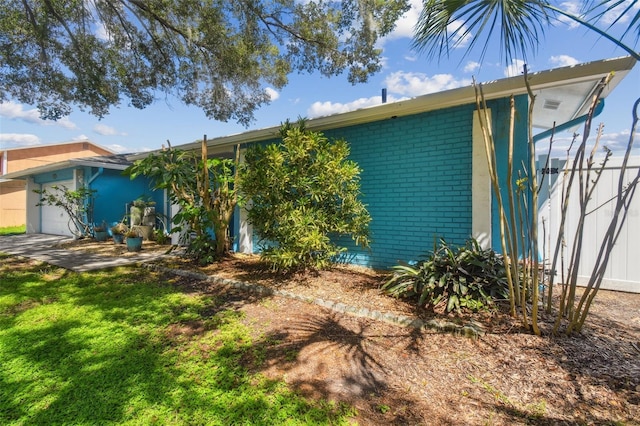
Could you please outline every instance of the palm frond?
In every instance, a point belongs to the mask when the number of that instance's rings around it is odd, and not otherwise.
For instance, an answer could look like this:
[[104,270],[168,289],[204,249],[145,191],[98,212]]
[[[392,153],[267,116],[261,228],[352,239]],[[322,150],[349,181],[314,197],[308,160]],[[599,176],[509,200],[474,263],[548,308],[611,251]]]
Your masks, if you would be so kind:
[[599,21],[605,17],[605,15],[615,12],[617,16],[613,19],[608,27],[610,29],[615,25],[622,22],[630,17],[629,23],[621,38],[625,37],[631,32],[635,30],[635,43],[637,44],[640,39],[640,7],[638,7],[638,0],[601,0],[599,1],[587,1],[584,6],[586,16],[591,16],[590,20],[593,22]]
[[495,32],[499,32],[501,52],[507,62],[519,57],[526,59],[528,51],[534,53],[544,33],[544,28],[550,24],[551,17],[548,12],[549,3],[544,0],[529,1],[517,0],[453,0],[449,1],[433,0],[426,0],[414,33],[413,48],[432,57],[448,56],[451,49],[466,47],[465,57],[480,40],[484,40],[481,55],[483,60]]

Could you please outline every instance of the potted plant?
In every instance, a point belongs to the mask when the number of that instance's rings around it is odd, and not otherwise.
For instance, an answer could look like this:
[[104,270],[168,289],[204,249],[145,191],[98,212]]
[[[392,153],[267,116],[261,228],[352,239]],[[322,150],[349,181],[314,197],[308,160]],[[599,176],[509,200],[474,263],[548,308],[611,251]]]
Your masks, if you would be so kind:
[[125,235],[129,229],[128,228],[124,223],[120,222],[113,226],[111,229],[112,236],[115,244],[123,244]]
[[103,221],[101,225],[95,225],[93,231],[94,237],[96,240],[101,242],[106,240],[108,236],[107,227],[105,222]]
[[153,230],[155,223],[155,202],[149,197],[140,197],[132,202],[130,210],[131,225],[137,227],[141,236],[146,240],[150,240],[153,234]]
[[137,229],[133,228],[125,233],[126,238],[127,250],[131,252],[140,251],[142,247],[142,238],[139,233]]

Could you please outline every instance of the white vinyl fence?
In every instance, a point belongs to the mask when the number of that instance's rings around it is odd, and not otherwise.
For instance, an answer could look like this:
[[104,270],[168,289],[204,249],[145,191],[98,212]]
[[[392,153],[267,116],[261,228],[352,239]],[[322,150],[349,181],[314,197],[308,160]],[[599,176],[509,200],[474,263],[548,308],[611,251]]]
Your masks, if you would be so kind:
[[[623,158],[611,157],[607,163],[593,196],[588,204],[578,281],[579,284],[586,284],[591,274],[602,240],[612,216],[621,168]],[[613,249],[601,288],[636,293],[640,293],[640,188],[638,188],[629,207],[627,218],[616,244]],[[562,203],[565,160],[551,159],[545,170],[546,156],[538,159],[539,180],[544,175],[544,180],[539,196],[539,242],[540,252],[548,265],[552,259],[560,224]],[[565,226],[565,242],[564,247],[565,271],[569,260],[569,249],[572,245],[575,231],[579,218],[577,176],[575,176]],[[624,180],[625,186],[638,172],[640,165],[640,157],[632,157],[628,164]],[[594,169],[601,164],[601,160],[597,160]],[[555,282],[560,282],[559,272]],[[595,179],[595,173],[591,179]]]

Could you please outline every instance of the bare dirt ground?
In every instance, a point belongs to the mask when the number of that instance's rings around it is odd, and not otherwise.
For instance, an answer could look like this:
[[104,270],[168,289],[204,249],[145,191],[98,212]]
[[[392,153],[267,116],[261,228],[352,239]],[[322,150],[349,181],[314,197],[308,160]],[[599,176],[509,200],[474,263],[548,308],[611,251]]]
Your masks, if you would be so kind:
[[[583,332],[573,337],[534,336],[522,330],[517,321],[499,311],[468,316],[449,315],[448,321],[463,323],[471,319],[483,324],[485,334],[477,339],[394,325],[375,320],[337,313],[313,304],[276,296],[260,296],[193,278],[166,274],[165,278],[185,292],[206,293],[225,301],[227,306],[245,312],[245,322],[253,328],[257,350],[244,360],[247,368],[273,378],[282,379],[305,395],[351,404],[359,411],[354,421],[362,425],[485,425],[539,424],[548,425],[619,424],[640,425],[640,294],[599,291]],[[273,274],[254,256],[236,255],[202,269],[177,257],[156,261],[163,266],[231,278],[354,306],[427,319],[435,315],[406,302],[382,295],[379,288],[387,277],[387,272],[341,266],[331,271],[283,277]],[[118,256],[120,248],[112,244],[81,241],[68,248]],[[160,254],[167,249],[146,242],[144,250]],[[172,332],[189,334],[197,323]],[[543,327],[554,319],[542,318]]]

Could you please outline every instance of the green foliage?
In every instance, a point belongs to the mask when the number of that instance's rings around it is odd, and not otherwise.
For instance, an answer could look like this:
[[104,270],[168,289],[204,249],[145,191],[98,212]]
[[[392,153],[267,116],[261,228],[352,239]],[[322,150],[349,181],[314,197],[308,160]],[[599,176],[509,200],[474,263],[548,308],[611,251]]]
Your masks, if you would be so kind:
[[152,103],[158,91],[179,98],[186,104],[199,106],[208,117],[222,121],[233,119],[246,125],[252,120],[254,110],[270,100],[266,87],[283,88],[290,72],[318,72],[327,77],[347,71],[350,82],[363,82],[381,67],[377,40],[394,29],[395,22],[408,8],[408,0],[369,1],[347,0],[339,2],[322,0],[307,2],[285,0],[267,1],[136,0],[78,1],[25,0],[3,2],[0,18],[0,102],[12,98],[37,107],[44,118],[57,119],[70,113],[74,104],[100,117],[108,113],[110,107],[124,103],[141,109]]
[[[203,154],[192,151],[185,151],[170,147],[137,161],[124,172],[133,179],[142,175],[151,179],[154,189],[167,189],[171,202],[179,206],[181,210],[171,219],[176,226],[172,228],[172,232],[184,231],[181,243],[188,245],[187,255],[202,264],[210,263],[228,251],[230,243],[228,233],[229,223],[237,202],[237,191],[234,185],[236,178],[236,160],[215,158],[203,160],[202,156],[207,157],[206,138],[202,144]],[[213,230],[216,241],[212,240],[209,230]],[[190,233],[195,233],[195,238],[191,238]]]
[[168,243],[170,238],[169,236],[164,229],[155,229],[153,235],[154,233],[154,238],[157,243],[161,245],[163,245]]
[[368,225],[371,219],[364,204],[359,200],[360,190],[360,169],[355,162],[348,160],[349,146],[345,140],[329,141],[322,133],[307,131],[302,120],[296,125],[285,124],[281,130],[282,143],[265,146],[253,146],[247,150],[241,176],[242,192],[251,201],[247,204],[248,218],[258,236],[267,245],[261,254],[278,270],[288,270],[308,268],[325,268],[329,266],[333,257],[346,250],[333,242],[331,238],[349,234],[358,245],[367,247],[369,243]]
[[41,196],[40,201],[35,206],[55,206],[64,210],[70,219],[69,228],[73,235],[80,237],[90,236],[91,232],[91,225],[93,221],[93,207],[96,190],[91,189],[83,186],[76,190],[72,190],[63,185],[53,185],[50,190],[32,190]]
[[20,225],[18,226],[17,226],[0,227],[0,235],[7,235],[24,234],[26,231],[26,225]]
[[197,235],[189,240],[187,247],[185,251],[185,256],[192,259],[203,266],[210,264],[217,260],[219,257],[216,252],[216,245],[214,240],[206,234],[201,235]]
[[[352,407],[302,398],[282,381],[267,379],[248,370],[243,361],[260,342],[251,328],[243,323],[242,313],[232,308],[225,299],[195,293],[185,294],[147,270],[131,268],[118,268],[107,271],[77,274],[47,265],[38,265],[16,258],[4,258],[0,264],[0,384],[0,425],[40,424],[45,425],[75,424],[168,425],[347,425],[354,412]],[[187,334],[178,330],[196,330]]]
[[500,44],[506,63],[511,64],[513,58],[527,58],[527,52],[535,53],[544,35],[545,29],[560,21],[571,21],[602,36],[640,61],[640,53],[626,43],[625,38],[632,38],[635,31],[636,45],[640,34],[640,8],[636,10],[626,31],[617,38],[610,34],[610,28],[600,28],[595,25],[613,18],[621,23],[626,15],[631,16],[637,0],[632,1],[625,7],[621,7],[622,0],[605,0],[592,2],[593,7],[586,8],[586,13],[574,13],[563,4],[557,6],[547,0],[519,1],[493,1],[425,0],[423,9],[415,28],[413,47],[420,51],[426,52],[429,57],[440,57],[447,56],[452,48],[465,47],[467,54],[484,38],[481,54],[481,61],[489,48],[489,44],[496,34],[500,39]]
[[476,240],[471,239],[463,246],[456,248],[449,245],[443,240],[426,258],[415,265],[398,265],[393,267],[394,275],[383,287],[384,291],[396,297],[417,297],[419,305],[425,304],[430,307],[434,307],[441,303],[445,304],[447,312],[464,308],[475,311],[490,305],[495,298],[506,298],[508,294],[505,267],[502,257],[490,249],[482,249]]

